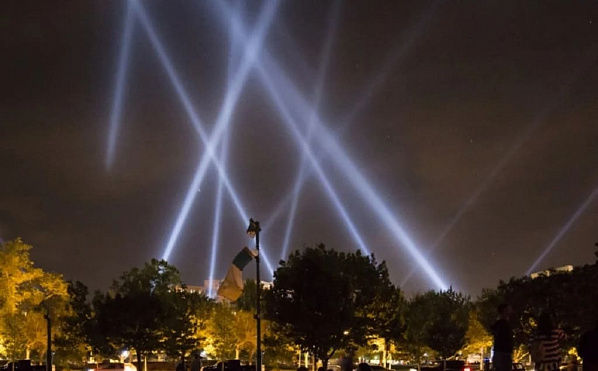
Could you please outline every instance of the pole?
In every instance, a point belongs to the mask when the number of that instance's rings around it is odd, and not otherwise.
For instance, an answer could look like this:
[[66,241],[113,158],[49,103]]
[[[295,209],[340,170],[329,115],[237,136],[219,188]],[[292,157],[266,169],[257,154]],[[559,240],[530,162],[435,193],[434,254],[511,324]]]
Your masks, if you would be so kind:
[[51,326],[51,321],[49,309],[47,309],[47,311],[44,317],[46,319],[47,323],[47,345],[46,366],[46,371],[52,371],[52,359]]
[[256,260],[256,292],[257,296],[256,301],[257,306],[256,309],[257,336],[256,343],[256,371],[262,371],[262,364],[261,341],[261,304],[260,306],[261,298],[261,290],[260,267],[259,238],[260,234],[260,229],[259,222],[256,221],[256,247],[257,251]]

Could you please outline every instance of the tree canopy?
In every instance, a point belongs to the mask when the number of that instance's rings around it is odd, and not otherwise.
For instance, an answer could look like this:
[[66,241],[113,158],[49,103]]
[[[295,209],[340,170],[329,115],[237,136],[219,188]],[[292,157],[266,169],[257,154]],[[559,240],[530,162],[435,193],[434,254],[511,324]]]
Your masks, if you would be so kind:
[[373,333],[376,326],[373,307],[383,289],[392,286],[388,278],[388,272],[385,264],[377,262],[373,256],[364,256],[358,251],[354,253],[344,253],[329,249],[322,245],[315,247],[309,247],[302,252],[296,251],[275,271],[273,287],[266,295],[267,317],[273,321],[274,329],[289,339],[303,350],[312,353],[326,365],[328,360],[338,349],[365,344],[369,335]]
[[46,321],[43,315],[49,315],[53,320],[58,318],[66,312],[68,300],[67,285],[60,274],[51,273],[35,267],[30,258],[31,246],[24,243],[18,238],[4,243],[0,247],[0,312],[0,337],[8,359],[15,359],[25,357],[29,358],[32,352],[36,355],[38,359],[43,360],[47,348],[46,327]]

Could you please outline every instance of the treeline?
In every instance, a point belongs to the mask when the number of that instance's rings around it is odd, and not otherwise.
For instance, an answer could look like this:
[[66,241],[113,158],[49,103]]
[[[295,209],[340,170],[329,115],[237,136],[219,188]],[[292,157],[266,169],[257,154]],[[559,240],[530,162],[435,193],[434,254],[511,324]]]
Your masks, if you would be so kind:
[[[454,290],[425,292],[406,300],[402,291],[391,283],[385,263],[359,253],[343,253],[321,245],[292,253],[276,270],[272,289],[264,291],[263,306],[264,361],[266,365],[295,362],[299,350],[320,360],[325,366],[329,359],[346,354],[356,357],[379,357],[384,364],[392,358],[420,363],[426,354],[430,360],[475,353],[488,356],[491,339],[487,330],[496,317],[496,306],[502,302],[509,302],[518,314],[514,323],[518,356],[523,357],[538,314],[544,310],[551,310],[559,318],[572,347],[582,332],[594,326],[598,315],[598,265],[576,267],[572,272],[548,275],[533,279],[523,277],[500,283],[497,288],[485,290],[476,301]],[[29,358],[43,360],[46,349],[45,314],[53,319],[55,361],[58,365],[81,364],[91,352],[97,358],[117,358],[123,350],[135,351],[138,363],[146,356],[166,355],[175,359],[201,350],[214,359],[240,358],[249,361],[255,357],[256,331],[254,316],[256,301],[256,282],[247,281],[242,296],[234,303],[217,302],[199,293],[185,290],[177,269],[166,262],[154,260],[122,274],[107,291],[90,294],[82,282],[64,282],[60,275],[45,272],[34,266],[29,257],[30,247],[18,239],[4,244],[0,250],[0,354],[9,359]]]

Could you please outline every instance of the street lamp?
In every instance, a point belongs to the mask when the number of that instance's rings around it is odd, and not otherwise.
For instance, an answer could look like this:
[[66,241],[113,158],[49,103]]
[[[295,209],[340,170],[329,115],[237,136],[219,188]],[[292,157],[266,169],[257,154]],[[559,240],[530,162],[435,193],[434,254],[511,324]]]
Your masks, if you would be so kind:
[[257,326],[256,357],[256,371],[262,371],[261,337],[261,307],[260,303],[261,293],[260,267],[259,246],[259,235],[261,230],[259,221],[255,221],[250,217],[249,225],[246,232],[252,238],[256,237],[256,248],[257,252],[255,257],[256,263],[256,311],[255,317]]

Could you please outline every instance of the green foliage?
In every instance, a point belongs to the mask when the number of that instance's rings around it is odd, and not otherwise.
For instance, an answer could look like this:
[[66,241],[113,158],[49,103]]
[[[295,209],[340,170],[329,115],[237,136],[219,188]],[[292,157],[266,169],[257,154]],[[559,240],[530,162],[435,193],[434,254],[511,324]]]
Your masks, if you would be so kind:
[[190,293],[183,291],[171,291],[165,295],[165,299],[164,303],[165,307],[164,336],[161,346],[168,355],[178,358],[182,356],[188,356],[193,350],[197,350],[200,342],[205,338],[199,333],[206,318],[198,318],[198,314],[203,315],[203,311],[211,304],[209,299],[204,295],[197,293]]
[[77,281],[68,283],[68,293],[70,298],[67,311],[58,321],[61,330],[55,341],[56,350],[55,361],[58,365],[77,364],[84,362],[87,350],[88,339],[87,332],[92,316],[92,310],[90,305],[87,301],[88,289],[83,283]]
[[529,338],[535,330],[535,322],[542,311],[547,310],[552,312],[562,328],[568,335],[567,346],[573,346],[577,343],[580,334],[594,327],[598,310],[598,265],[587,265],[574,268],[572,272],[553,273],[532,279],[528,277],[513,278],[507,282],[501,281],[496,289],[484,291],[477,303],[482,323],[488,330],[497,317],[496,309],[497,305],[503,302],[512,305],[515,314],[512,323],[516,346],[526,346],[529,342]]
[[466,354],[478,353],[482,348],[489,349],[492,345],[492,337],[489,332],[481,323],[478,318],[478,312],[475,308],[470,311],[469,324],[466,336],[467,340],[467,346],[464,351],[465,355]]
[[405,340],[403,344],[404,349],[414,357],[417,363],[421,363],[421,358],[425,351],[427,344],[427,336],[429,323],[430,319],[434,318],[434,310],[433,291],[428,293],[417,295],[411,299],[408,303],[406,311],[406,329],[404,335]]
[[451,288],[446,291],[435,292],[431,291],[416,296],[408,302],[407,313],[407,325],[405,333],[405,348],[413,355],[417,362],[421,362],[421,357],[426,347],[428,347],[436,352],[444,359],[449,358],[466,345],[466,334],[469,322],[470,304],[469,299]]
[[[133,349],[137,352],[138,369],[141,369],[141,355],[154,350],[163,349],[165,340],[171,343],[172,331],[166,326],[170,325],[181,329],[181,322],[188,320],[188,312],[186,307],[176,301],[180,299],[172,291],[181,284],[178,271],[164,260],[160,261],[153,259],[141,268],[134,268],[130,271],[123,274],[118,281],[114,282],[110,291],[106,294],[96,293],[93,303],[95,313],[94,324],[90,329],[89,337],[94,348],[105,351],[110,350],[115,351],[125,349]],[[185,332],[179,340],[183,341],[184,348],[188,346],[187,337],[193,337],[195,333]],[[179,309],[182,313],[174,314]]]
[[325,365],[336,350],[365,344],[368,336],[374,333],[376,326],[372,309],[383,287],[391,285],[385,264],[378,264],[373,256],[364,256],[359,252],[352,254],[326,249],[324,244],[301,252],[297,251],[291,254],[287,261],[282,261],[280,267],[275,271],[273,288],[266,294],[266,310],[268,319],[272,320],[274,330],[294,343],[304,351],[310,352],[323,361]]
[[231,345],[236,343],[235,328],[235,315],[229,305],[222,303],[218,303],[215,307],[213,317],[209,324],[209,332],[211,341],[209,353],[216,358],[222,360],[233,359],[235,355],[235,347]]
[[470,303],[469,298],[451,289],[446,291],[436,292],[432,295],[435,315],[431,318],[427,328],[427,345],[434,350],[444,359],[451,357],[465,346],[466,342],[466,335],[469,323]]

